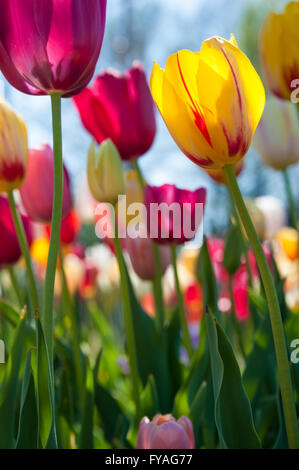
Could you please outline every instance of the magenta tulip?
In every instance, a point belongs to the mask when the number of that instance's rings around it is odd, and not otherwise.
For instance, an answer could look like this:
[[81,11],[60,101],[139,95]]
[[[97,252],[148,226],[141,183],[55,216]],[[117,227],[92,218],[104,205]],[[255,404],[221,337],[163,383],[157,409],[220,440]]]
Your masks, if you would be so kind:
[[73,96],[83,90],[92,78],[102,45],[105,26],[106,8],[106,0],[0,0],[0,69],[12,86],[25,93],[36,95],[50,94],[54,92],[61,92],[63,97]]
[[[29,156],[26,179],[24,184],[20,190],[21,197],[23,205],[28,215],[35,221],[49,223],[52,216],[53,192],[54,176],[53,153],[50,145],[44,144],[40,148],[29,151]],[[62,217],[64,218],[69,212],[72,206],[72,200],[70,186],[70,181],[68,173],[64,166],[63,173],[63,200]]]
[[202,220],[203,211],[206,199],[206,188],[200,188],[194,191],[180,189],[173,185],[166,184],[158,187],[147,186],[145,190],[145,204],[147,211],[147,227],[150,238],[161,244],[173,244],[177,245],[182,244],[193,239],[198,228]]
[[[11,265],[17,262],[21,256],[21,251],[17,236],[15,229],[11,211],[8,201],[4,196],[0,196],[0,266],[2,267]],[[28,244],[30,245],[33,239],[32,233],[32,229],[30,221],[28,217],[22,215],[22,220],[24,227],[27,239]]]
[[194,449],[194,436],[192,422],[185,416],[183,416],[176,421],[175,418],[170,415],[162,415],[158,414],[151,421],[145,416],[141,421],[139,427],[137,446],[137,449]]
[[142,155],[150,149],[156,133],[156,126],[154,104],[147,82],[144,70],[140,63],[135,62],[132,68],[126,71],[124,75],[109,69],[96,78],[93,85],[74,98],[75,104],[80,114],[84,126],[99,144],[108,138],[112,140],[119,152],[123,160],[132,160]]
[[[139,277],[144,280],[153,281],[156,276],[156,271],[153,252],[153,242],[148,238],[130,238],[129,236],[126,240],[125,246],[129,254],[134,270]],[[159,248],[162,272],[163,275],[171,262],[171,252],[169,246],[160,246]]]

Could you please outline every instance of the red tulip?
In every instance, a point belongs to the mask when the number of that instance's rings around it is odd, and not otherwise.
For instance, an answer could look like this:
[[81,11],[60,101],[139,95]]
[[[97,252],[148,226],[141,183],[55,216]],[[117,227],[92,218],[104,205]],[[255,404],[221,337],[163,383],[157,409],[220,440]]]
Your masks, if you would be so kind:
[[233,292],[235,308],[236,315],[239,321],[244,321],[248,319],[250,315],[249,304],[248,287],[249,289],[248,282],[248,276],[245,267],[241,267],[237,272],[234,277],[233,282]]
[[139,427],[138,439],[137,444],[137,449],[194,449],[194,436],[192,422],[185,416],[183,416],[176,421],[175,418],[170,415],[162,415],[158,414],[151,421],[145,416],[141,421]]
[[130,160],[139,157],[149,150],[153,142],[156,131],[156,124],[154,110],[154,105],[142,65],[135,62],[132,68],[126,71],[124,75],[108,70],[96,78],[91,88],[85,90],[73,99],[85,127],[99,144],[108,138],[112,140],[119,152],[123,160]]
[[[19,259],[21,255],[21,251],[16,233],[12,216],[8,201],[4,196],[0,196],[0,267],[4,266],[9,265],[16,263]],[[22,219],[27,239],[29,245],[31,245],[33,239],[31,223],[28,217],[22,215]]]
[[194,191],[180,189],[173,185],[166,184],[159,187],[147,186],[145,192],[145,203],[147,210],[147,225],[149,236],[158,243],[163,244],[167,243],[180,244],[192,240],[202,220],[202,207],[198,204],[205,205],[206,197],[206,192],[205,188],[200,188]]
[[[141,279],[150,281],[155,279],[156,275],[156,271],[153,252],[153,245],[152,241],[148,238],[133,238],[127,237],[126,239],[125,246],[129,254],[134,270]],[[168,246],[161,246],[159,248],[162,272],[164,275],[164,273],[171,262],[171,252]]]
[[[39,148],[29,151],[29,157],[26,180],[20,191],[22,202],[27,214],[35,221],[47,223],[51,221],[53,198],[54,173],[53,154],[51,147],[45,144]],[[70,210],[72,205],[69,176],[64,166],[63,179],[63,205],[62,216],[66,217]]]
[[[70,244],[74,242],[81,229],[81,222],[79,216],[75,210],[71,210],[67,216],[63,219],[61,223],[60,238],[62,244]],[[51,226],[47,224],[46,229],[47,234],[50,238]]]
[[0,64],[1,70],[8,81],[16,88],[25,93],[42,95],[60,91],[64,97],[73,96],[83,90],[92,78],[101,48],[105,28],[106,6],[106,0],[0,0],[0,15],[1,19],[0,38]]
[[189,285],[186,289],[184,293],[184,300],[186,313],[188,324],[196,323],[201,320],[203,313],[203,295],[202,288],[200,284],[196,282],[196,283]]

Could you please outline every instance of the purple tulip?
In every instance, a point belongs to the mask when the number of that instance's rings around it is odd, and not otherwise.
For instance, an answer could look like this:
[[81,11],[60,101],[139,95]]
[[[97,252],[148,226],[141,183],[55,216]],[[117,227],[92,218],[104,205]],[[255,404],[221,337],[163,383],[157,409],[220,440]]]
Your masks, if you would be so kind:
[[104,35],[106,12],[106,0],[0,0],[0,67],[2,72],[11,85],[25,93],[36,95],[50,94],[54,92],[61,92],[64,97],[73,96],[83,90],[92,78],[100,52]]
[[[177,245],[182,244],[193,239],[198,228],[202,220],[202,210],[205,204],[206,198],[206,189],[202,188],[192,191],[180,189],[173,185],[167,184],[158,187],[147,186],[145,192],[145,203],[147,210],[147,227],[150,238],[154,239],[158,244],[167,244],[171,243]],[[200,203],[203,206],[199,207]]]

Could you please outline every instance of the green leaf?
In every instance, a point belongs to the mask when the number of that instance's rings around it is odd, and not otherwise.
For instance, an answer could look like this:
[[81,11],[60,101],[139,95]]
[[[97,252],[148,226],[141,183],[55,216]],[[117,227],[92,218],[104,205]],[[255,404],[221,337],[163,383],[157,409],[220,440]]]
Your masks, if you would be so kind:
[[215,413],[215,419],[220,441],[221,448],[260,448],[261,444],[255,429],[249,400],[246,394],[242,381],[239,367],[231,345],[224,331],[215,318],[214,319],[209,313],[206,317],[207,325],[207,331],[211,361],[211,367],[214,393]]
[[209,307],[219,320],[218,303],[218,291],[217,284],[210,257],[209,253],[206,238],[201,248],[196,267],[196,275],[203,289],[203,305]]
[[148,416],[150,420],[151,419],[159,412],[159,404],[157,390],[155,380],[153,376],[149,376],[148,381],[146,386],[142,392],[141,396],[141,400],[142,412],[143,416]]
[[206,378],[209,371],[209,352],[208,345],[206,337],[206,321],[204,315],[200,323],[199,342],[198,346],[193,356],[187,379],[188,389],[188,395],[189,403],[193,403],[192,402],[203,382]]
[[38,423],[37,406],[35,392],[34,379],[31,367],[31,359],[32,351],[29,352],[26,359],[23,376],[21,393],[21,397],[19,421],[18,434],[17,439],[16,448],[21,449],[36,449],[38,442]]
[[231,224],[227,232],[226,237],[224,254],[223,259],[223,264],[229,274],[233,276],[239,267],[243,250],[243,243],[244,243],[242,239],[243,235],[240,231],[239,227],[235,224]]
[[144,387],[150,375],[154,376],[157,387],[160,408],[162,413],[166,413],[171,411],[173,404],[174,398],[178,388],[178,357],[179,353],[178,330],[178,325],[174,317],[173,321],[164,331],[164,335],[159,333],[154,320],[145,313],[136,298],[128,272],[127,276],[130,292],[130,296],[132,311],[139,372]]
[[17,396],[19,381],[20,368],[24,343],[25,328],[26,324],[25,319],[25,310],[23,310],[16,329],[11,350],[7,364],[1,367],[5,367],[5,374],[0,391],[0,449],[9,449],[14,448],[15,444],[14,439],[15,413],[17,401]]
[[108,390],[98,383],[95,383],[95,405],[99,415],[101,421],[101,425],[104,431],[105,437],[107,441],[114,445],[116,441],[120,442],[124,442],[126,436],[129,429],[129,421],[120,407],[118,403]]
[[79,444],[80,449],[94,449],[93,424],[94,400],[94,381],[93,372],[91,368],[88,360],[86,360],[86,380],[84,396],[84,401],[82,421],[82,426],[80,435]]
[[52,388],[51,373],[48,352],[42,327],[39,317],[36,317],[37,341],[38,346],[37,351],[37,385],[38,407],[38,417],[39,445],[43,448],[57,448],[57,441],[55,423],[55,415],[54,392]]

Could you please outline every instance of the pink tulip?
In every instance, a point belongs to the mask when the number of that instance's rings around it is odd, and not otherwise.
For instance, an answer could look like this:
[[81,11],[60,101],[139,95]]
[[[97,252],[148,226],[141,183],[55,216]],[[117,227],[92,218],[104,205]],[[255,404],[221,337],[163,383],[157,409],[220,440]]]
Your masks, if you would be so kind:
[[[155,265],[153,251],[153,242],[148,238],[129,238],[129,236],[126,240],[125,246],[129,254],[134,270],[141,279],[151,281],[155,279],[156,275]],[[160,246],[159,248],[162,271],[163,275],[171,261],[171,252],[169,246]]]
[[124,75],[109,69],[97,77],[91,88],[85,90],[73,99],[80,114],[84,126],[99,144],[108,138],[112,140],[119,152],[122,160],[130,160],[139,157],[149,150],[153,142],[156,132],[156,125],[153,100],[147,82],[144,70],[141,64],[135,62],[131,69],[127,70]]
[[[150,238],[154,239],[158,244],[167,244],[172,243],[177,245],[192,240],[202,220],[202,208],[198,204],[205,205],[206,197],[206,189],[202,188],[192,191],[180,189],[173,185],[166,184],[158,187],[147,186],[145,192],[145,204],[147,211],[147,226]],[[160,205],[161,211],[158,209]]]
[[[0,196],[0,267],[16,263],[19,259],[21,255],[21,251],[16,233],[12,216],[8,201],[4,196]],[[31,223],[28,217],[22,215],[22,219],[28,243],[30,246],[33,239]]]
[[192,422],[185,416],[183,416],[176,421],[175,418],[170,415],[162,415],[158,414],[151,421],[145,416],[141,421],[139,427],[137,446],[137,449],[194,449],[194,436]]
[[[45,143],[40,148],[29,151],[29,158],[25,183],[20,190],[20,193],[23,205],[28,215],[35,221],[48,223],[51,222],[53,198],[54,173],[53,154],[51,147]],[[63,177],[63,203],[62,218],[66,217],[72,206],[72,200],[71,196],[69,174],[64,166]]]
[[0,37],[0,64],[1,70],[8,81],[16,88],[25,93],[39,95],[61,92],[64,97],[73,96],[83,90],[92,78],[102,45],[105,26],[106,8],[106,0],[0,0],[0,16],[1,20]]

